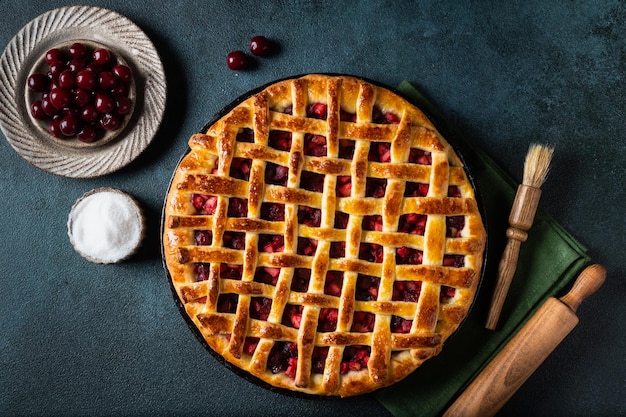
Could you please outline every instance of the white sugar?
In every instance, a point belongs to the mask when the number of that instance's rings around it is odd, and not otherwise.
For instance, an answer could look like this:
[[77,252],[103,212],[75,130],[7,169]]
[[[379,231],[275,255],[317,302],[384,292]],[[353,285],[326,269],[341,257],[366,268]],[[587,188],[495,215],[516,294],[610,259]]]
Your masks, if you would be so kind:
[[103,191],[89,195],[78,202],[72,210],[68,223],[68,232],[75,249],[84,256],[97,262],[108,263],[118,262],[132,253],[139,244],[142,237],[142,229],[143,225],[141,211],[130,198],[121,193],[113,191]]

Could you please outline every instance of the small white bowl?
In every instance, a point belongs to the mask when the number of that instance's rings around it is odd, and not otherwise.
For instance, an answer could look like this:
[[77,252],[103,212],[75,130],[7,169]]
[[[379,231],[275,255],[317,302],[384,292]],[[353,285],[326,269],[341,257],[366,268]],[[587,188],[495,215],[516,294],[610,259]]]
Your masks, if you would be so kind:
[[117,263],[125,260],[132,256],[137,250],[141,246],[145,232],[145,218],[140,206],[136,200],[129,195],[115,188],[101,187],[90,191],[81,196],[72,207],[68,217],[68,233],[69,239],[75,250],[83,257],[91,262],[103,264]]

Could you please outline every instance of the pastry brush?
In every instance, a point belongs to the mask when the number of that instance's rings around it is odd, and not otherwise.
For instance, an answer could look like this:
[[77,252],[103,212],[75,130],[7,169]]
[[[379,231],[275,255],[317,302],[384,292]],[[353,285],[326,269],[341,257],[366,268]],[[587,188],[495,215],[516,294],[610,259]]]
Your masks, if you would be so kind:
[[509,227],[506,232],[508,240],[499,264],[497,279],[485,327],[492,330],[496,328],[505,299],[516,270],[521,243],[525,242],[528,236],[527,232],[532,226],[541,194],[541,188],[547,177],[554,149],[543,145],[531,144],[525,159],[522,185],[519,185],[509,217]]

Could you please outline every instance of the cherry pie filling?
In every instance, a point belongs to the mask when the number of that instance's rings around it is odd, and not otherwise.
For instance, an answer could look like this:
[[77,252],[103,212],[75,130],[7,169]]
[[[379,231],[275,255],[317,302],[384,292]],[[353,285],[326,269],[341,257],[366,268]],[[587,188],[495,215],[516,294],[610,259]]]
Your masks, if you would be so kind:
[[[298,352],[296,342],[276,341],[272,347],[266,367],[273,373],[283,373],[292,379],[296,374]],[[341,374],[366,369],[371,351],[369,346],[352,345],[344,347],[340,370]],[[381,278],[359,274],[356,281],[355,300],[362,302],[377,301]],[[400,215],[397,231],[409,234],[424,235],[428,219],[427,215],[416,213]],[[393,301],[418,302],[422,283],[418,281],[398,281],[393,284]],[[191,201],[197,215],[212,216],[217,209],[217,196],[192,194]],[[304,154],[314,156],[326,156],[327,151],[325,136],[306,133],[304,137]],[[350,332],[368,333],[374,330],[375,314],[356,310],[353,316]],[[284,251],[284,239],[283,235],[259,234],[257,251],[271,253]],[[338,312],[337,308],[320,308],[317,326],[317,332],[334,332],[337,326]],[[423,262],[423,252],[417,249],[403,246],[396,249],[395,260],[397,265],[417,265]],[[304,306],[286,303],[280,324],[297,329],[301,326]],[[298,222],[309,227],[320,227],[322,210],[300,204],[297,209]],[[265,183],[287,186],[288,167],[266,162]],[[251,297],[250,316],[256,320],[267,320],[272,306],[272,299],[264,297]],[[261,204],[260,218],[272,222],[285,221],[285,204],[265,202]],[[375,264],[383,262],[383,246],[372,243],[360,243],[358,258]],[[343,271],[327,271],[323,294],[340,297],[343,287]],[[275,149],[288,152],[292,145],[292,133],[273,129],[269,132],[268,145]],[[300,188],[319,193],[323,192],[324,175],[303,170],[300,177]],[[290,287],[291,292],[308,292],[311,273],[309,269],[295,268]],[[390,144],[373,142],[370,147],[368,160],[381,163],[391,162]],[[252,160],[242,158],[233,158],[230,170],[231,177],[249,180]],[[276,286],[281,268],[258,267],[254,276],[255,282]],[[387,184],[386,179],[366,178],[366,197],[381,198],[385,196]],[[323,374],[329,349],[325,346],[315,346],[312,355],[312,373]],[[461,237],[465,224],[465,216],[448,216],[446,220],[446,237]],[[219,271],[220,280],[242,280],[243,265],[221,263]],[[238,294],[221,293],[218,299],[217,311],[223,313],[236,313]],[[223,247],[241,250],[245,248],[245,233],[226,231],[223,236]],[[228,202],[228,218],[247,217],[247,199],[230,198]],[[297,254],[314,257],[318,244],[317,239],[298,237]],[[409,333],[413,324],[412,319],[393,315],[391,321],[391,333]],[[405,197],[423,197],[428,195],[429,184],[406,182]],[[412,164],[432,165],[431,153],[413,147],[408,158]],[[362,231],[382,231],[382,215],[363,215]],[[396,124],[400,122],[399,116],[375,108],[373,118],[375,123]],[[336,190],[337,197],[351,196],[351,176],[338,176]],[[194,230],[194,241],[197,246],[213,245],[213,238],[211,230]],[[327,119],[327,106],[321,102],[307,107],[307,117]],[[354,156],[354,141],[341,139],[339,143],[339,158],[350,159]],[[443,266],[460,268],[464,266],[464,255],[444,255]],[[196,282],[209,279],[209,264],[197,263],[194,268]],[[330,258],[341,258],[345,256],[345,241],[330,243]],[[349,215],[338,210],[335,214],[334,226],[338,229],[347,229]],[[246,337],[243,349],[244,355],[253,355],[259,342],[258,338]],[[440,303],[447,304],[455,295],[455,288],[442,286],[440,293]],[[239,142],[255,142],[252,129],[241,129],[237,136]],[[340,110],[341,121],[355,122],[357,115]],[[448,197],[462,197],[458,187],[449,186]],[[194,301],[201,303],[207,302],[205,296]],[[281,111],[291,115],[291,106]]]

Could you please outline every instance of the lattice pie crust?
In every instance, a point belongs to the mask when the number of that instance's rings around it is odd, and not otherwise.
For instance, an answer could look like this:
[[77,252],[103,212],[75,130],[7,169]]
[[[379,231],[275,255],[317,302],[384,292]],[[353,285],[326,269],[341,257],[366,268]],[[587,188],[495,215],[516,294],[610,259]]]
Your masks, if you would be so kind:
[[165,261],[176,295],[207,344],[227,361],[275,387],[318,395],[349,396],[367,392],[396,383],[437,353],[465,317],[474,298],[480,276],[486,235],[473,190],[458,155],[421,111],[391,91],[360,79],[343,76],[312,75],[276,82],[237,105],[203,133],[193,135],[189,141],[190,150],[176,168],[166,201],[163,240]]

